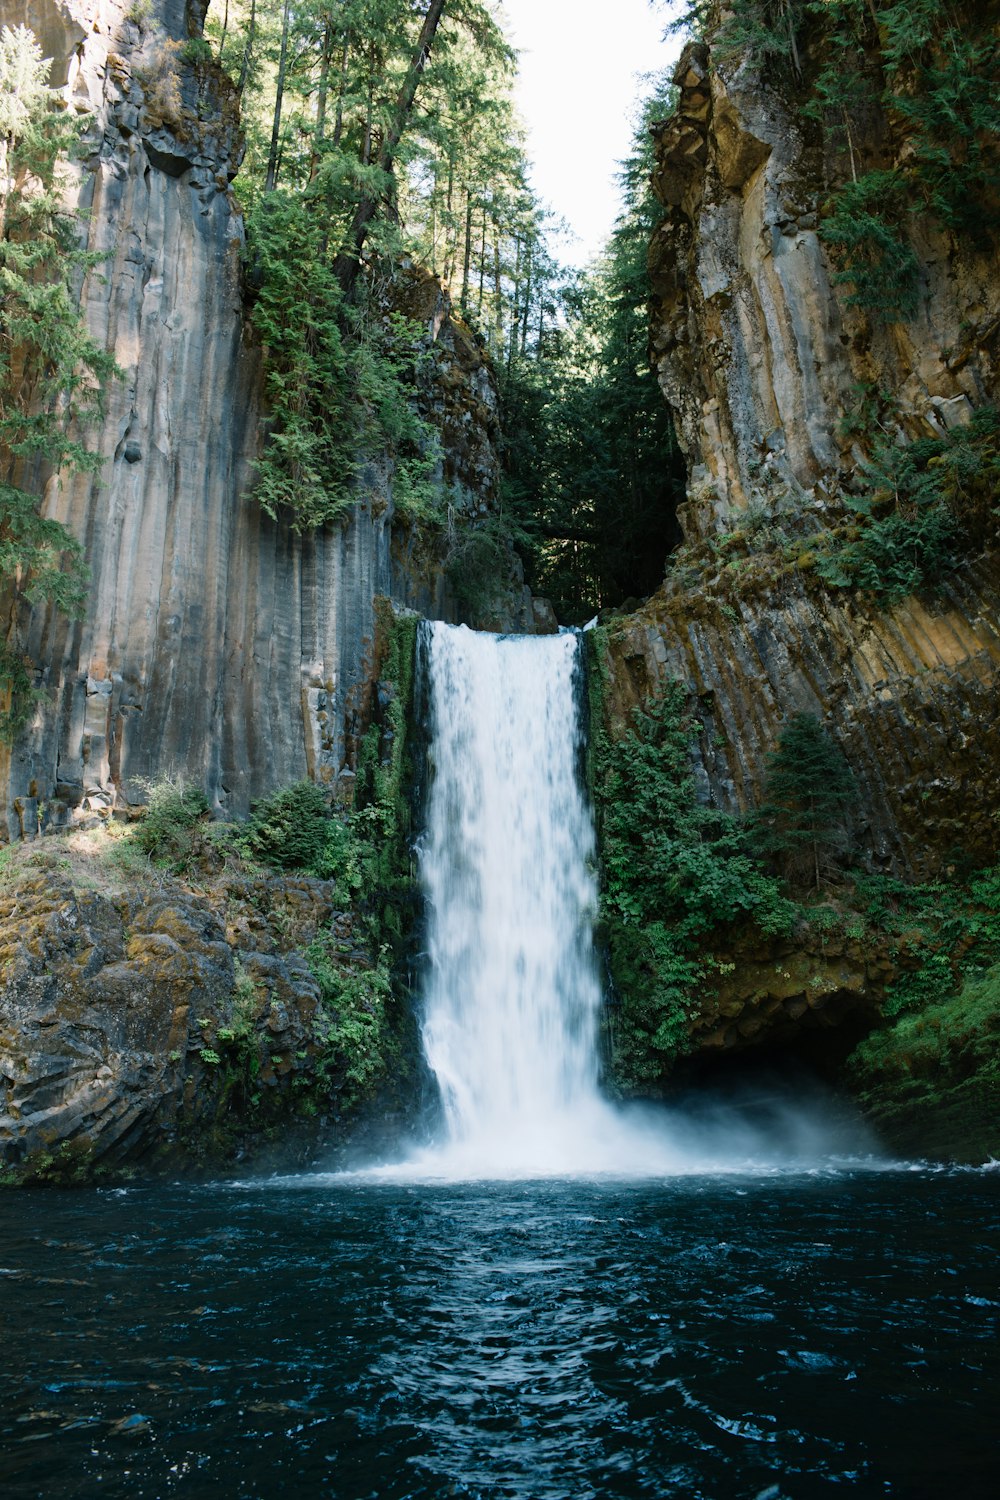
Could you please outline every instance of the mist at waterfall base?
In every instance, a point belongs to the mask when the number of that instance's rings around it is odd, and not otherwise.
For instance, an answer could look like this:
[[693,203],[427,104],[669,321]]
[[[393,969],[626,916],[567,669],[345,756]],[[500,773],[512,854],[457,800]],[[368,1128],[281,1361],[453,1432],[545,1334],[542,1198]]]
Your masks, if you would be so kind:
[[853,1113],[797,1080],[796,1090],[759,1083],[727,1098],[702,1094],[672,1108],[611,1103],[601,1090],[599,1045],[602,985],[592,934],[597,906],[595,833],[583,779],[584,688],[581,637],[574,631],[539,637],[503,637],[429,621],[421,626],[419,670],[430,737],[426,826],[420,841],[420,866],[428,913],[423,1003],[423,1047],[440,1095],[442,1119],[433,1145],[381,1168],[376,1175],[430,1180],[507,1179],[604,1174],[642,1178],[686,1173],[776,1170],[841,1157],[870,1155],[874,1144]]

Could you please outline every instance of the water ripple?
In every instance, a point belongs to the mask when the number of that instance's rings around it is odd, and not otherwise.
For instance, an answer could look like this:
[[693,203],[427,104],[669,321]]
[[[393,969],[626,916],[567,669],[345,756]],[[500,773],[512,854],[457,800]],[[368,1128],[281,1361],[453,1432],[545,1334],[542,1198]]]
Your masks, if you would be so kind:
[[929,1500],[960,1482],[964,1500],[993,1499],[996,1461],[988,1419],[1000,1390],[995,1263],[1000,1243],[1000,1180],[996,1173],[862,1172],[745,1182],[739,1196],[726,1181],[684,1179],[664,1185],[554,1182],[416,1188],[355,1182],[150,1189],[118,1194],[21,1194],[3,1199],[6,1344],[0,1383],[0,1432],[6,1500],[225,1494],[269,1500],[286,1489],[343,1500],[473,1500],[664,1500],[874,1496]]

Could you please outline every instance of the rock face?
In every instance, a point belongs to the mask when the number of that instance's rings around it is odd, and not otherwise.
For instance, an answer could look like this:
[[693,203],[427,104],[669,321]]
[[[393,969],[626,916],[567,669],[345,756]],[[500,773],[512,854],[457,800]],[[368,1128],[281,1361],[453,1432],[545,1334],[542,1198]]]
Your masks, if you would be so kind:
[[[657,129],[655,188],[666,212],[649,251],[654,290],[652,346],[659,377],[691,467],[691,488],[683,523],[689,538],[726,527],[754,501],[769,508],[835,494],[863,456],[854,437],[842,429],[862,383],[893,393],[901,437],[931,436],[967,420],[973,408],[996,398],[1000,376],[996,308],[1000,271],[995,244],[980,248],[919,222],[914,245],[920,264],[920,306],[914,317],[871,329],[863,312],[848,305],[850,289],[837,284],[828,252],[816,230],[830,175],[815,137],[805,138],[801,108],[762,81],[748,63],[723,71],[713,63],[708,46],[699,42],[685,49],[674,76],[681,93],[675,115]],[[885,125],[874,114],[861,125],[881,141]]]
[[[633,615],[612,624],[609,637],[609,689],[617,720],[668,676],[688,684],[701,730],[696,769],[703,795],[735,812],[759,801],[767,753],[776,747],[784,720],[798,711],[814,712],[841,746],[860,784],[854,837],[873,867],[928,877],[963,859],[984,863],[995,857],[1000,746],[994,706],[1000,686],[1000,574],[995,553],[969,560],[943,581],[935,596],[880,609],[868,594],[825,586],[807,553],[783,550],[780,527],[816,529],[853,486],[864,452],[844,421],[862,383],[891,393],[897,442],[945,433],[998,395],[997,308],[1000,269],[995,246],[978,247],[914,221],[921,290],[919,310],[910,320],[879,324],[851,304],[817,228],[831,173],[815,131],[806,139],[801,102],[766,85],[748,64],[716,66],[706,43],[688,46],[676,69],[677,113],[655,129],[657,158],[654,186],[666,212],[651,244],[652,346],[659,378],[690,464],[689,495],[681,516],[686,538],[662,589]],[[878,133],[875,115],[862,128]]]
[[252,1077],[260,1109],[290,1118],[315,1079],[319,988],[298,951],[331,916],[328,886],[305,878],[237,879],[211,898],[194,894],[166,876],[157,889],[75,881],[64,860],[48,853],[36,856],[0,893],[0,1151],[7,1167],[64,1178],[160,1160],[204,1159],[232,1144],[249,1101],[241,1097]]
[[[763,1044],[770,1048],[788,1047],[822,1059],[827,1068],[836,1059],[837,1043],[830,1045],[830,1032],[837,1030],[850,1039],[847,1046],[878,1020],[886,986],[899,975],[899,966],[885,951],[888,945],[874,946],[838,933],[818,941],[815,937],[746,941],[738,932],[731,950],[719,954],[725,972],[713,986],[707,986],[690,1026],[690,1050],[702,1057],[740,1051]],[[840,1045],[841,1057],[848,1048]]]
[[[997,245],[950,235],[916,215],[906,223],[919,271],[919,306],[911,317],[882,322],[854,306],[819,231],[832,184],[844,170],[802,111],[802,89],[788,76],[784,94],[745,63],[714,63],[710,43],[688,46],[675,73],[680,98],[674,116],[656,128],[655,187],[665,213],[650,246],[652,355],[689,464],[689,493],[679,516],[685,537],[657,594],[598,634],[606,721],[613,734],[670,679],[685,685],[695,727],[694,770],[698,797],[733,813],[761,803],[769,757],[794,713],[814,713],[844,754],[857,782],[851,830],[851,863],[881,873],[932,881],[996,862],[1000,777],[1000,569],[995,534],[969,527],[964,558],[922,596],[881,605],[873,594],[825,581],[817,567],[817,535],[859,536],[848,502],[867,483],[862,467],[878,437],[900,448],[919,438],[942,438],[1000,395]],[[834,898],[822,922],[804,919],[790,937],[765,937],[754,928],[717,931],[706,977],[688,1009],[683,1050],[699,1067],[738,1052],[796,1053],[834,1073],[868,1031],[885,1078],[855,1063],[839,1076],[906,1148],[957,1150],[954,1130],[935,1131],[922,1112],[929,1090],[908,1086],[910,1055],[886,1030],[886,1001],[925,960],[906,934],[888,941]],[[850,127],[867,163],[894,168],[893,134],[874,99]],[[967,1047],[954,1071],[969,1099],[993,1098],[995,1041],[982,1029],[974,1066]],[[878,423],[857,421],[859,394],[879,392]],[[986,1155],[996,1134],[976,1128],[960,1152]],[[822,46],[818,21],[807,44]]]
[[693,590],[683,569],[634,614],[612,622],[608,629],[606,679],[613,723],[625,724],[633,707],[671,678],[688,686],[699,732],[694,769],[703,795],[729,811],[743,811],[760,801],[767,754],[776,748],[784,721],[796,712],[813,712],[842,749],[859,784],[852,839],[874,868],[931,879],[956,862],[988,863],[996,854],[995,809],[1000,802],[1000,732],[995,711],[1000,685],[1000,575],[991,556],[951,577],[937,602],[910,599],[885,612],[862,596],[833,593],[797,568],[775,578],[769,559],[756,576],[752,556],[736,574],[716,560]]
[[[0,747],[0,775],[9,788],[1,837],[27,836],[120,801],[143,801],[143,779],[176,774],[205,787],[215,807],[239,815],[253,797],[306,775],[331,782],[344,763],[353,704],[370,671],[374,600],[379,594],[446,618],[452,613],[439,555],[426,556],[405,531],[394,539],[391,481],[382,479],[380,498],[357,506],[345,525],[303,537],[264,515],[250,498],[261,405],[261,360],[244,327],[240,273],[243,221],[230,188],[243,152],[233,88],[218,68],[193,60],[184,42],[201,31],[201,7],[161,0],[141,23],[116,0],[0,0],[0,22],[30,24],[53,59],[52,80],[86,122],[87,156],[79,168],[76,191],[88,249],[105,257],[82,289],[89,330],[113,353],[124,375],[109,389],[107,421],[94,439],[105,461],[98,473],[47,487],[45,508],[83,542],[92,577],[85,619],[79,623],[39,609],[23,625],[22,645],[38,669],[45,703],[12,755]],[[496,486],[496,392],[486,364],[438,304],[419,310],[437,347],[445,434],[463,439],[453,464],[472,508],[488,507]],[[25,475],[26,486],[40,493],[45,475]]]

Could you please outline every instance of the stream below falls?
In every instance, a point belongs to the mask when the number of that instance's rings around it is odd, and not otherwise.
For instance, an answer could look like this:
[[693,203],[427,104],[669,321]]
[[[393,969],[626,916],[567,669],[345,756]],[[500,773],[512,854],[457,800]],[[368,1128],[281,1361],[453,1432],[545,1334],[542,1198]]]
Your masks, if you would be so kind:
[[284,1182],[9,1194],[2,1198],[0,1464],[5,1498],[329,1496],[342,1500],[609,1500],[613,1497],[690,1500],[806,1500],[823,1496],[994,1499],[998,1468],[1000,1171],[817,1169],[807,1172],[630,1182],[598,1180],[410,1185],[302,1177]]

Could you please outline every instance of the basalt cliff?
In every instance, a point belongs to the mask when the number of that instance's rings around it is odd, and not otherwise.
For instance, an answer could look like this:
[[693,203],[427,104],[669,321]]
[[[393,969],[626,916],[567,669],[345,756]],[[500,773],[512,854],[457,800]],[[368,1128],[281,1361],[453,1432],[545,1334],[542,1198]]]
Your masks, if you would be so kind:
[[[59,486],[40,471],[28,487],[46,487],[46,509],[84,543],[91,576],[85,615],[78,623],[40,609],[7,623],[35,668],[43,706],[4,763],[6,836],[15,839],[144,799],[143,783],[167,773],[202,785],[218,810],[244,814],[251,798],[304,776],[329,784],[351,763],[370,698],[375,597],[445,618],[455,614],[438,547],[394,518],[392,468],[372,464],[358,480],[358,501],[344,523],[303,534],[268,517],[252,499],[255,463],[268,416],[262,392],[262,352],[247,329],[243,219],[233,188],[244,150],[234,89],[225,74],[186,45],[202,31],[204,6],[171,0],[142,13],[112,0],[3,0],[0,21],[31,26],[52,63],[50,80],[84,122],[82,159],[74,165],[71,195],[95,262],[80,292],[88,328],[117,361],[122,377],[109,383],[106,420],[95,438],[103,463],[95,472]],[[451,491],[469,514],[487,513],[497,503],[497,387],[481,347],[432,277],[413,265],[402,268],[390,293],[392,308],[423,324],[432,371],[423,394],[426,413],[440,430]],[[512,627],[533,628],[531,609],[515,584],[502,618]]]
[[708,45],[688,46],[674,75],[680,95],[676,114],[658,128],[655,186],[665,213],[651,247],[653,355],[689,464],[689,494],[681,515],[686,543],[673,558],[663,589],[615,629],[615,689],[624,704],[671,674],[692,685],[704,730],[698,774],[728,806],[749,806],[761,788],[763,757],[778,741],[781,722],[798,710],[814,712],[840,741],[864,789],[862,837],[873,860],[900,873],[932,874],[960,851],[983,862],[995,855],[1000,752],[996,715],[1000,642],[996,529],[920,593],[883,608],[865,590],[831,587],[815,575],[815,547],[786,544],[817,537],[839,519],[871,449],[871,438],[852,420],[861,392],[877,390],[892,410],[884,419],[899,445],[942,436],[996,402],[1000,391],[998,296],[1000,273],[996,235],[977,244],[918,218],[911,231],[919,264],[919,296],[912,316],[877,322],[855,305],[830,248],[817,233],[831,181],[816,134],[786,91],[767,86],[753,67],[715,66]]
[[[689,465],[688,497],[679,514],[684,534],[660,590],[632,613],[610,621],[599,649],[612,734],[672,680],[684,685],[695,727],[694,774],[702,802],[742,814],[760,805],[771,755],[793,715],[810,714],[842,752],[855,780],[850,836],[855,864],[890,877],[932,882],[995,863],[1000,792],[1000,585],[995,434],[984,445],[982,512],[950,495],[959,519],[948,556],[911,590],[883,590],[826,564],[839,548],[864,547],[866,519],[906,512],[906,496],[892,493],[890,452],[931,454],[930,472],[997,403],[1000,264],[993,200],[981,192],[973,232],[960,232],[929,213],[907,215],[903,232],[913,288],[907,308],[866,306],[829,226],[840,187],[870,168],[890,185],[915,159],[913,118],[878,105],[874,81],[846,139],[808,109],[809,81],[829,58],[822,32],[806,32],[797,70],[719,46],[727,10],[715,15],[710,41],[688,45],[675,71],[677,110],[657,127],[654,187],[664,211],[650,248],[652,359]],[[700,1055],[777,1051],[820,1034],[819,1053],[841,1058],[881,1016],[887,990],[914,961],[898,939],[874,939],[831,915],[827,934],[800,928],[793,941],[722,942],[718,959],[724,973],[689,1016],[687,1045]],[[902,1136],[909,1146],[934,1139],[933,1088],[918,1076],[952,1067],[942,1053],[932,1062],[908,1036],[895,1081],[912,1105]],[[998,1048],[995,1016],[956,1067],[965,1083]],[[896,1128],[906,1112],[858,1067],[852,1080]],[[997,1102],[993,1062],[978,1099],[964,1104],[972,1135]],[[877,77],[878,37],[864,63]]]

